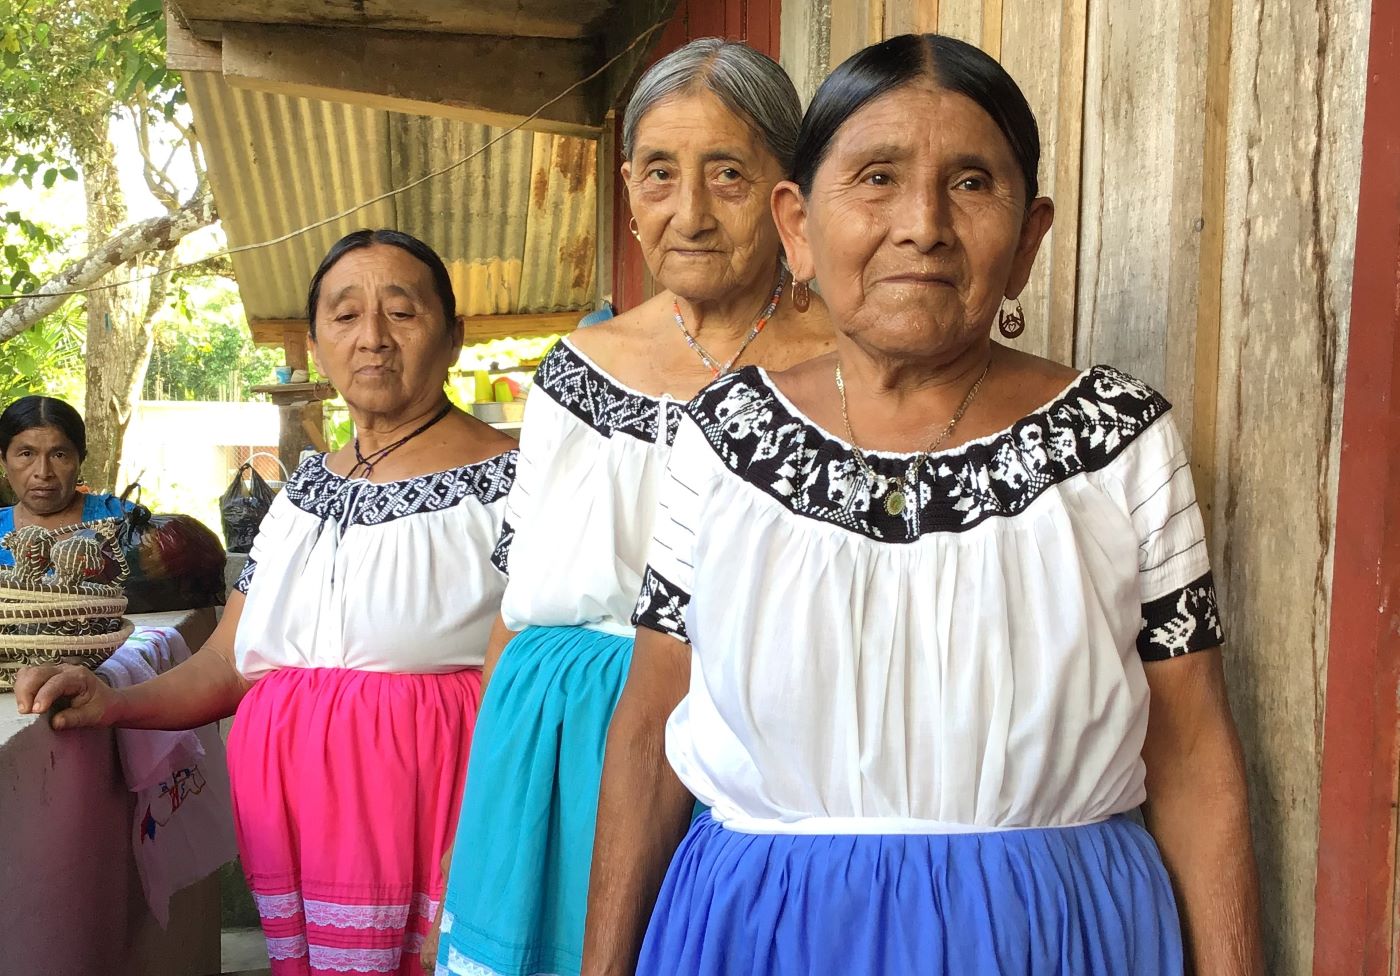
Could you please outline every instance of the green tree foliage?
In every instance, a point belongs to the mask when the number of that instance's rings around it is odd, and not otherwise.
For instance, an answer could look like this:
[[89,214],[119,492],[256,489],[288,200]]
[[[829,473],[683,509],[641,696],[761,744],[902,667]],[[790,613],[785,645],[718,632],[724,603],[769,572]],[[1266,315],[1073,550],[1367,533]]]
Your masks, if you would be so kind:
[[[185,97],[177,76],[167,71],[164,62],[165,23],[161,0],[0,0],[0,189],[20,181],[30,188],[52,187],[61,179],[83,178],[87,255],[66,241],[61,249],[34,233],[36,214],[5,214],[7,232],[25,238],[43,258],[61,250],[65,265],[45,281],[56,282],[55,291],[89,288],[81,301],[86,317],[86,417],[89,433],[89,479],[104,488],[115,478],[134,399],[139,397],[152,348],[152,322],[167,306],[174,245],[182,236],[215,220],[199,150],[181,107]],[[8,340],[64,311],[64,299],[31,295],[38,279],[34,264],[17,246],[0,277],[16,283],[0,301],[0,335]],[[118,118],[134,126],[147,188],[167,213],[164,217],[132,222],[121,189],[110,129]],[[175,151],[161,163],[157,150],[163,141],[187,151],[198,185],[188,199],[171,174]]]
[[0,0],[0,102],[6,109],[0,116],[0,157],[10,161],[6,169],[10,177],[51,186],[61,177],[73,179],[84,155],[106,140],[107,122],[123,107],[134,107],[172,121],[185,98],[177,76],[166,70],[164,53],[165,31],[161,0]]
[[[81,408],[83,397],[83,343],[85,324],[80,307],[70,304],[41,323],[0,346],[0,409],[19,397],[35,394],[57,396]],[[57,248],[59,236],[47,226],[27,220],[11,210],[0,224],[0,265],[12,282],[18,280],[22,288],[45,271],[45,248]]]
[[163,400],[234,401],[247,399],[250,386],[275,382],[274,369],[283,361],[280,351],[255,347],[243,322],[243,309],[236,292],[227,278],[183,286],[173,309],[155,322],[153,353],[143,392],[144,399]]

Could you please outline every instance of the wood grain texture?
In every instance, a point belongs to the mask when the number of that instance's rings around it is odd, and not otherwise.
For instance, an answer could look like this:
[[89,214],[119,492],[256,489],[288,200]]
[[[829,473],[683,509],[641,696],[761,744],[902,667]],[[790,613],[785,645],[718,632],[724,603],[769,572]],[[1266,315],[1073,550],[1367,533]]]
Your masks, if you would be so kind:
[[1004,19],[1004,0],[983,0],[982,32],[979,44],[981,48],[993,57],[1001,60],[1002,54]]
[[[1004,19],[1002,63],[1023,91],[1038,122],[1042,152],[1038,176],[1040,196],[1058,196],[1055,155],[1060,127],[1059,94],[1061,76],[1062,14],[1061,4],[1047,5],[1041,0],[1007,0],[999,15]],[[1027,288],[1020,297],[1026,318],[1026,332],[1014,342],[1016,347],[1042,356],[1052,355],[1049,347],[1053,281],[1053,253],[1058,241],[1067,238],[1073,242],[1077,231],[1074,212],[1059,212],[1056,224],[1043,242]],[[1078,118],[1070,124],[1073,131],[1079,131]],[[1077,172],[1069,177],[1077,185]]]
[[886,0],[883,38],[887,38],[907,33],[925,33],[938,31],[940,0]]
[[1400,4],[1372,7],[1353,290],[1341,442],[1319,829],[1314,973],[1394,976],[1400,966],[1400,882],[1397,811],[1400,792],[1400,490],[1400,291],[1400,130],[1393,123],[1400,100]]
[[1190,376],[1168,367],[1168,348],[1181,346],[1195,330],[1194,307],[1170,309],[1173,281],[1188,277],[1193,283],[1198,270],[1193,250],[1200,199],[1199,189],[1192,192],[1190,171],[1179,172],[1177,159],[1199,159],[1203,125],[1203,107],[1174,95],[1177,85],[1198,86],[1192,74],[1197,34],[1182,28],[1194,0],[1173,0],[1153,6],[1156,17],[1115,4],[1090,7],[1086,52],[1078,311],[1075,357],[1080,366],[1105,361],[1131,372],[1161,390],[1178,407],[1177,420],[1189,437]]
[[1204,126],[1202,152],[1200,237],[1195,319],[1194,387],[1189,407],[1192,420],[1189,432],[1196,489],[1209,539],[1213,522],[1216,475],[1216,412],[1218,403],[1222,277],[1226,231],[1225,204],[1230,93],[1230,39],[1232,20],[1230,4],[1211,4],[1208,19],[1204,84]]
[[[539,108],[598,66],[594,45],[589,42],[544,38],[508,38],[358,29],[232,24],[223,31],[222,66],[224,77],[231,84],[279,94],[341,101],[374,109],[435,115],[499,126],[514,125],[539,112],[529,125],[530,129],[596,137],[606,107],[585,88],[574,88],[540,112]],[[500,78],[512,78],[512,85],[499,84]]]
[[793,81],[804,108],[810,101],[812,96],[829,71],[830,63],[831,9],[828,1],[805,2],[790,0],[782,5],[780,20],[780,62]]
[[1320,762],[1335,513],[1339,404],[1352,275],[1368,3],[1363,0],[1236,0],[1233,12],[1227,181],[1217,418],[1214,547],[1228,643],[1226,658],[1234,708],[1246,746],[1256,842],[1264,891],[1265,937],[1270,973],[1299,974],[1311,972]]
[[938,31],[976,45],[981,43],[983,31],[983,0],[940,0],[938,15]]
[[1056,204],[1056,218],[1047,256],[1050,264],[1050,299],[1047,313],[1045,353],[1050,359],[1068,364],[1073,362],[1078,309],[1078,262],[1081,210],[1081,182],[1084,117],[1088,0],[1064,0],[1061,10],[1060,35],[1060,72],[1056,110],[1056,137],[1051,150],[1054,176],[1053,193]]
[[830,67],[834,68],[855,52],[882,37],[884,0],[830,0]]

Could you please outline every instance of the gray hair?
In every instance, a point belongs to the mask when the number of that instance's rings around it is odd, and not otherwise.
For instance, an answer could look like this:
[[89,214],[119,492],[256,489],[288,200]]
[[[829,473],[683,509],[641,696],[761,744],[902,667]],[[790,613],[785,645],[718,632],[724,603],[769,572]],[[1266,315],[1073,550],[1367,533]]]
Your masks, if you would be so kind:
[[622,142],[624,157],[630,159],[635,149],[637,130],[642,118],[666,98],[698,88],[713,93],[730,110],[753,127],[787,174],[791,167],[802,118],[801,105],[793,83],[783,68],[769,57],[744,44],[712,37],[696,39],[661,59],[642,76],[630,98],[623,117]]

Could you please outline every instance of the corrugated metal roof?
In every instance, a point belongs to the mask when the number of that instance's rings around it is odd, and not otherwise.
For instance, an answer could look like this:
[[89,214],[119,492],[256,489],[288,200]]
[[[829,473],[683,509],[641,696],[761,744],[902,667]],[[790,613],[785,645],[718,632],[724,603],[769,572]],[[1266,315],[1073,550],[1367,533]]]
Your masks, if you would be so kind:
[[[303,318],[306,286],[321,256],[342,234],[360,227],[393,226],[424,239],[440,253],[451,271],[460,311],[467,315],[508,314],[583,309],[593,303],[596,202],[595,169],[597,143],[591,140],[518,130],[450,173],[285,242],[233,256],[234,268],[248,319]],[[186,72],[184,79],[220,216],[231,246],[270,240],[400,186],[465,157],[502,132],[492,127],[236,88],[210,72]]]

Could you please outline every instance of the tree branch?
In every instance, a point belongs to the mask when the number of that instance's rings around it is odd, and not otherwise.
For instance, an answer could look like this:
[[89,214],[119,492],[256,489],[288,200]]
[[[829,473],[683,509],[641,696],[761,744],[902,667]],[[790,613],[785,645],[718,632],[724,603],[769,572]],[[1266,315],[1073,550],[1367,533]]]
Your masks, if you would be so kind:
[[139,94],[136,106],[130,107],[136,132],[138,150],[143,160],[143,175],[149,190],[154,198],[169,210],[176,210],[179,206],[178,189],[168,175],[168,169],[178,150],[179,144],[174,145],[164,164],[157,166],[151,152],[149,125],[149,102],[144,94]]
[[156,267],[156,276],[152,281],[145,314],[145,321],[149,323],[161,309],[169,295],[172,276],[171,272],[174,265],[174,249],[169,249],[162,252]]
[[176,211],[123,227],[83,257],[76,259],[33,292],[0,311],[0,342],[4,342],[27,329],[64,304],[71,296],[65,293],[84,289],[99,283],[106,275],[142,255],[155,251],[169,251],[188,234],[211,224],[217,219],[212,195],[203,189]]

